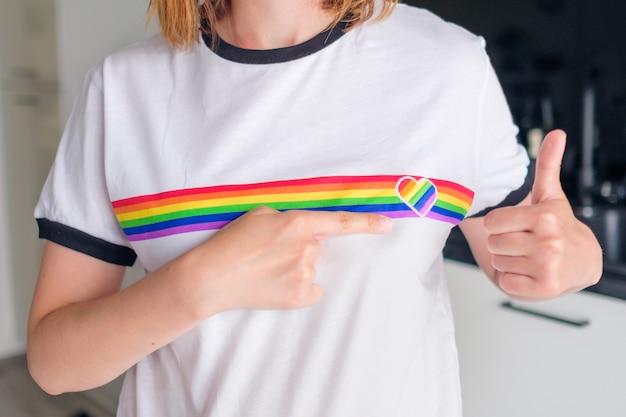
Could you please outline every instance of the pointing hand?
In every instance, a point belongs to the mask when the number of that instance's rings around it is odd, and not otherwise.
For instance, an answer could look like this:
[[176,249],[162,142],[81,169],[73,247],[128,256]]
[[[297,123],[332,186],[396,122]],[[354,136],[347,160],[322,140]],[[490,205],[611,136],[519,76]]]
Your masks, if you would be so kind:
[[[188,264],[192,266],[197,288],[197,300],[200,305],[219,305],[219,310],[242,309],[287,309],[309,306],[320,300],[323,292],[321,287],[314,283],[315,268],[322,255],[321,241],[339,235],[363,233],[386,233],[392,228],[391,219],[377,214],[313,211],[295,211],[281,212],[265,207],[259,207],[226,226],[208,240],[187,254]],[[207,303],[208,298],[214,302]]]

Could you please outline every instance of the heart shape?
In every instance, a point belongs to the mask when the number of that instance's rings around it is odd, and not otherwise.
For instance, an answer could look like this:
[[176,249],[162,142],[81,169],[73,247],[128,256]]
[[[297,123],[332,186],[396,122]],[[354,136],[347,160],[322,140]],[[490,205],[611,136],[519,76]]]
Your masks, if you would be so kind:
[[426,216],[431,210],[437,200],[437,189],[433,182],[426,178],[421,178],[418,180],[409,176],[401,177],[396,184],[396,192],[399,198],[414,212],[420,217]]

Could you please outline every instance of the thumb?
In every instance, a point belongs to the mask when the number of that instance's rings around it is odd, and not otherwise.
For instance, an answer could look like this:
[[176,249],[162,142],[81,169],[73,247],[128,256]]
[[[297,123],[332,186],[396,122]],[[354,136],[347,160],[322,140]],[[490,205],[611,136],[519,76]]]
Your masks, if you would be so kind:
[[557,198],[563,198],[564,196],[560,180],[560,176],[561,166],[566,145],[566,133],[561,130],[553,130],[547,134],[538,153],[536,161],[535,177],[532,192],[532,204],[536,204],[540,202]]

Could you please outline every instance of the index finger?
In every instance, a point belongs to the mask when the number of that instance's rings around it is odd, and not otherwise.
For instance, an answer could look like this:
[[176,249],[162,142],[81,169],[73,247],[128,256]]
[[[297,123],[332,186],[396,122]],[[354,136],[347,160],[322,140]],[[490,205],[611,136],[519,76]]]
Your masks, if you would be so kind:
[[392,219],[386,216],[375,213],[359,213],[344,211],[308,211],[306,215],[315,238],[321,240],[331,236],[340,235],[364,233],[378,234],[385,233],[391,230],[393,225]]
[[516,232],[527,231],[533,227],[532,206],[522,205],[524,206],[517,206],[503,207],[493,210],[484,217],[483,224],[485,229],[488,234],[493,235]]

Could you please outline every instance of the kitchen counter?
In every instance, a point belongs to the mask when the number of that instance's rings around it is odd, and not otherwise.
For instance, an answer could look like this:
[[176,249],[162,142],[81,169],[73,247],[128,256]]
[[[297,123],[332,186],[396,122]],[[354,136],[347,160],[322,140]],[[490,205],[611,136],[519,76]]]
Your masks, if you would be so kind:
[[[626,264],[610,262],[605,262],[603,275],[599,283],[584,290],[624,300],[626,300]],[[458,227],[452,228],[452,230],[443,252],[445,258],[476,265],[475,261],[468,244]]]
[[447,259],[444,263],[455,321],[455,337],[457,342],[463,399],[463,415],[467,417],[587,417],[591,416],[612,417],[626,417],[626,362],[623,357],[626,350],[626,303],[619,299],[584,291],[541,302],[525,302],[510,300],[490,282],[476,266]]

